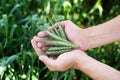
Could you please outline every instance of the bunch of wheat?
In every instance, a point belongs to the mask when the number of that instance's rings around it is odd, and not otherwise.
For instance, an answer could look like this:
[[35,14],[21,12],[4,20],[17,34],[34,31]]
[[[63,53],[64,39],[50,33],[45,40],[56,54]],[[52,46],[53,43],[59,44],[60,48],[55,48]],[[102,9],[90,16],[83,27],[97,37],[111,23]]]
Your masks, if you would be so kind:
[[46,32],[46,34],[52,39],[45,39],[41,41],[43,43],[45,43],[43,44],[50,46],[43,52],[47,55],[57,55],[62,54],[62,53],[71,51],[71,50],[79,47],[75,45],[67,39],[65,32],[62,26],[63,25],[60,25],[57,27],[52,28],[54,29],[44,31]]

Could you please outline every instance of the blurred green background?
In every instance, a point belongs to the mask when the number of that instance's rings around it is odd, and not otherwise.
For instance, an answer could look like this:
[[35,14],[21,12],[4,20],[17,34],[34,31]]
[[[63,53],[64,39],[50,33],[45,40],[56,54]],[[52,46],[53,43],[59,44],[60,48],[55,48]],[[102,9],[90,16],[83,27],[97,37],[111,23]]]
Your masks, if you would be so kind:
[[[0,0],[0,80],[91,80],[88,76],[81,72],[73,69],[63,72],[52,72],[47,69],[44,64],[40,62],[35,53],[30,43],[31,38],[44,28],[45,27],[38,27],[33,25],[33,20],[39,17],[42,20],[40,21],[44,21],[48,22],[47,17],[51,17],[53,15],[60,15],[64,16],[67,21],[68,19],[72,21],[81,28],[87,28],[87,27],[99,24],[109,20],[120,14],[120,0],[112,0],[114,1],[108,0]],[[87,51],[88,55],[89,55],[98,60],[113,67],[118,70],[120,70],[120,42],[115,42],[110,44],[93,49],[91,49]]]

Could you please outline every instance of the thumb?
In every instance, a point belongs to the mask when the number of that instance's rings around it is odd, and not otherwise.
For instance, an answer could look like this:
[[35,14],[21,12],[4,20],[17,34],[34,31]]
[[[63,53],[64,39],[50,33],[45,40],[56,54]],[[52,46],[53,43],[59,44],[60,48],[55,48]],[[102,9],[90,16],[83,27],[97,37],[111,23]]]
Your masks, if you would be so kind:
[[41,55],[40,57],[39,55],[39,59],[43,62],[45,57],[45,55]]
[[56,63],[57,62],[53,59],[52,59],[45,55],[40,55],[39,58],[45,65],[50,66],[54,66]]

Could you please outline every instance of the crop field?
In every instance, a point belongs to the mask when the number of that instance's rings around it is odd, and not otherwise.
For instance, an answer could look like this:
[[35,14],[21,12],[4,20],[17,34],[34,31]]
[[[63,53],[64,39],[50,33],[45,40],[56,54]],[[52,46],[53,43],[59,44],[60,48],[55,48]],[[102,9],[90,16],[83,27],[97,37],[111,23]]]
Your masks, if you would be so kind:
[[[48,23],[50,23],[50,19],[49,21],[48,18],[52,18],[53,15],[57,17],[57,19],[64,18],[64,20],[70,20],[75,23],[75,24],[81,28],[87,28],[107,21],[115,17],[120,14],[120,0],[112,0],[114,1],[108,0],[0,0],[0,80],[90,80],[92,79],[80,71],[74,69],[70,69],[66,71],[62,72],[56,72],[58,71],[51,72],[38,58],[34,51],[30,42],[34,35],[35,35],[40,31],[47,29]],[[92,57],[99,61],[108,65],[118,70],[120,70],[120,41],[116,41],[118,42],[111,43],[97,48],[87,50],[87,54]],[[44,25],[42,26],[36,26],[34,23],[36,19],[39,19],[40,24]]]

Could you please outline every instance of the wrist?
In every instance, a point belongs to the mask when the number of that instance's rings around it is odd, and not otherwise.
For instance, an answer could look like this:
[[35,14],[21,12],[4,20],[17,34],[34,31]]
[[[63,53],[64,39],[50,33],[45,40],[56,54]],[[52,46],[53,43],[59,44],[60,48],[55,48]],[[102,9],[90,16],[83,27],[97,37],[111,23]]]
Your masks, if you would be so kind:
[[[96,26],[85,29],[84,28],[84,33],[86,36],[87,42],[86,40],[87,44],[87,49],[94,48],[104,45],[108,44],[112,42],[120,40],[120,26],[119,28],[120,23],[119,22],[120,18],[118,17],[114,19],[105,23],[97,25]],[[114,29],[113,27],[114,25]]]
[[[79,50],[75,53],[78,53],[78,55],[76,55],[76,60],[73,67],[72,68],[76,69],[81,71],[90,77],[95,80],[116,80],[120,79],[120,72],[107,65],[100,62],[90,57],[83,52]],[[110,76],[107,74],[110,74],[114,76]]]
[[96,73],[97,69],[96,71],[94,69],[96,68],[97,62],[93,59],[84,53],[82,51],[82,54],[79,50],[79,54],[76,58],[76,61],[74,66],[73,67],[73,68],[81,71],[93,79],[97,79],[96,78],[98,79],[99,77],[97,73],[96,75],[97,71]]
[[103,37],[104,33],[103,31],[105,31],[100,28],[101,25],[96,25],[98,26],[95,26],[84,29],[84,33],[86,37],[86,41],[87,39],[86,43],[87,43],[86,47],[87,49],[94,48],[98,47],[105,43],[104,41],[103,41],[105,37],[104,36]]
[[93,30],[92,27],[88,27],[90,28],[83,29],[84,39],[85,43],[84,41],[85,45],[84,43],[84,49],[87,50],[91,48],[93,48],[91,44],[91,42],[93,38],[91,35]]
[[78,50],[76,50],[76,54],[78,55],[75,55],[75,60],[74,64],[72,68],[80,70],[86,65],[87,62],[88,64],[88,55],[82,51]]
[[77,34],[78,34],[78,36],[76,40],[75,39],[76,46],[77,44],[80,48],[79,49],[83,51],[85,51],[89,49],[89,45],[88,42],[89,44],[88,35],[89,37],[88,32],[90,32],[86,29],[80,29]]

